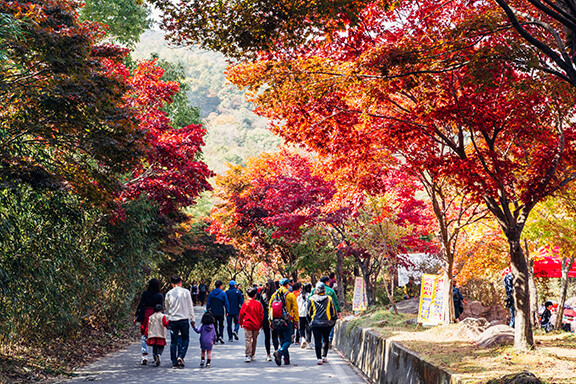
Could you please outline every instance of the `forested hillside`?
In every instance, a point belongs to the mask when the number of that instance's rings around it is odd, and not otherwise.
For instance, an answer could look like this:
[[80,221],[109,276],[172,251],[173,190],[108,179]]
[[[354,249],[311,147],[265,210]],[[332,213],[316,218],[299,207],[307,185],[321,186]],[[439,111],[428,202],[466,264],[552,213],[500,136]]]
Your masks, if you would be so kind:
[[136,59],[149,59],[153,54],[171,63],[181,63],[185,71],[188,90],[187,94],[190,104],[198,107],[205,126],[208,132],[205,137],[206,145],[203,151],[204,158],[210,169],[219,174],[227,170],[226,163],[241,164],[247,157],[251,157],[266,151],[275,151],[281,142],[280,138],[273,135],[266,127],[267,121],[251,112],[252,106],[246,102],[242,91],[235,86],[226,81],[225,73],[227,66],[226,60],[222,54],[198,49],[169,46],[165,40],[163,32],[150,30],[140,36],[140,42],[135,48],[132,56]]

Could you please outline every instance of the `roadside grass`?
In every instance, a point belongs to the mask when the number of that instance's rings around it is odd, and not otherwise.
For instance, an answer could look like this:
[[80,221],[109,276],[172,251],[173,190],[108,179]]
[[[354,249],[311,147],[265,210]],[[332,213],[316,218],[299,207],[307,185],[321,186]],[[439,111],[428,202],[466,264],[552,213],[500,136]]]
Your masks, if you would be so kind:
[[371,308],[367,312],[351,321],[350,325],[354,327],[371,328],[386,338],[398,342],[417,354],[423,359],[456,375],[462,384],[485,384],[490,380],[500,378],[505,375],[528,371],[532,373],[545,383],[552,384],[576,384],[576,334],[559,331],[545,333],[539,329],[534,330],[536,349],[529,351],[517,351],[511,346],[497,346],[490,348],[480,348],[473,341],[463,337],[458,324],[452,324],[445,327],[439,326],[428,328],[406,323],[406,321],[415,319],[417,315],[401,313],[397,315],[387,309],[379,308]]

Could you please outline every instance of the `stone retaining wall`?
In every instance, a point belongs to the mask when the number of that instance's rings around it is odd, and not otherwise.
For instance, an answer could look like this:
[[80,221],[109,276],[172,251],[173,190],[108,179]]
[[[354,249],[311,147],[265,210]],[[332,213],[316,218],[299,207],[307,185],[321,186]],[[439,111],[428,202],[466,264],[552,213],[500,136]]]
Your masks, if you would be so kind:
[[356,327],[350,327],[350,323],[345,321],[338,321],[334,334],[334,345],[341,352],[357,367],[363,371],[375,384],[456,384],[460,381],[452,374],[433,365],[419,358],[416,353],[408,350],[396,342],[387,340],[371,329],[363,329]]

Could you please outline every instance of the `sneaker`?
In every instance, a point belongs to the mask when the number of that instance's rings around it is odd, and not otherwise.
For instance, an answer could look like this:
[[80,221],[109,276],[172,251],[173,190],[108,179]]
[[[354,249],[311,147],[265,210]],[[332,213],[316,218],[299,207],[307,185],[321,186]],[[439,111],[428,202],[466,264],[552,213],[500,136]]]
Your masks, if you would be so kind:
[[328,362],[327,357],[323,357],[322,360],[323,363],[327,363]]
[[273,355],[274,357],[275,362],[279,367],[281,364],[281,356],[279,352],[277,351],[275,351]]
[[269,353],[266,358],[267,363],[268,361],[272,361],[272,357]]
[[284,365],[290,365],[290,360],[285,359],[284,361]]
[[255,356],[251,356],[251,361],[255,361]]
[[221,344],[225,344],[224,340],[221,338],[219,338],[219,340]]
[[251,357],[250,356],[246,356],[245,358],[245,362],[249,363],[250,361],[251,363]]
[[142,365],[147,365],[148,359],[147,355],[142,355],[141,364]]
[[304,340],[301,344],[301,349],[307,348],[306,347],[306,343]]
[[317,365],[323,365],[323,360],[322,359],[318,359],[317,361]]
[[306,349],[312,349],[312,346],[310,342],[307,342],[306,345]]
[[209,361],[207,364],[206,362],[206,368],[210,368],[211,364]]
[[233,342],[233,340],[234,339],[230,338],[229,337],[228,342]]
[[181,368],[177,365],[172,365],[173,370],[174,369],[176,369]]
[[185,366],[184,361],[182,358],[178,357],[177,360],[177,365],[181,367],[184,367]]
[[155,364],[157,367],[160,366],[161,361],[160,359],[160,355],[156,354],[155,356],[154,354],[154,360]]
[[239,340],[239,337],[237,332],[234,332],[233,335],[236,340]]
[[205,363],[205,360],[201,360],[200,365],[201,368],[204,367]]

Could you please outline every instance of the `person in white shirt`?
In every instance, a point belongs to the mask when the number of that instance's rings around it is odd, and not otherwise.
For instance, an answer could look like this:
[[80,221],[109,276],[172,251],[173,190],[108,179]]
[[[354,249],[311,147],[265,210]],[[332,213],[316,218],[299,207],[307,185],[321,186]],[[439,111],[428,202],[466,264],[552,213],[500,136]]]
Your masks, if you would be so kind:
[[173,368],[180,368],[184,367],[184,360],[189,344],[189,338],[190,324],[195,325],[195,320],[192,302],[190,292],[186,289],[182,288],[182,279],[178,276],[172,276],[171,283],[172,289],[166,294],[165,301],[166,312],[169,320],[169,327],[171,334],[171,339],[170,352]]

